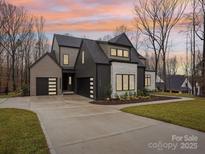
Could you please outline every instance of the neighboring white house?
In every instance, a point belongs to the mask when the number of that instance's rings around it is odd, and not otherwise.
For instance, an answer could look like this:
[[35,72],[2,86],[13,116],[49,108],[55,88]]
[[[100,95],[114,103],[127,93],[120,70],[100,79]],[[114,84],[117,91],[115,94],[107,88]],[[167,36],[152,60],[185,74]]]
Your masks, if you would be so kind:
[[155,77],[156,72],[151,70],[146,70],[145,73],[145,88],[152,91],[156,90]]

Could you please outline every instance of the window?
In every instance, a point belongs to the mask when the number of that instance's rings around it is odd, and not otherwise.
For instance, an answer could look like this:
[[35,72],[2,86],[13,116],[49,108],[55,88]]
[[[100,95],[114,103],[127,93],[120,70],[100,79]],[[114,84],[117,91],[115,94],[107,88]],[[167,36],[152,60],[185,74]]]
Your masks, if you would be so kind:
[[117,91],[122,91],[123,90],[122,85],[122,75],[117,75],[117,88],[116,86]]
[[116,75],[116,90],[118,91],[122,91],[135,90],[135,75],[127,74],[128,75],[124,74],[120,74]]
[[124,91],[129,90],[129,76],[127,75],[123,75],[123,90],[126,90]]
[[85,53],[86,52],[82,51],[82,64],[86,63],[85,62]]
[[112,48],[111,49],[111,56],[117,56],[117,50]]
[[130,75],[129,82],[130,87],[129,88],[130,90],[134,90],[135,88],[135,76],[134,75]]
[[128,58],[129,56],[129,51],[127,50],[125,50],[112,48],[110,50],[110,55],[113,56],[121,57]]
[[69,55],[64,55],[63,58],[63,63],[64,65],[68,65],[69,63]]
[[72,78],[73,77],[69,76],[69,85],[72,85]]
[[145,77],[145,86],[151,86],[151,75],[150,74],[146,74]]
[[123,50],[118,49],[117,52],[117,56],[122,57],[123,55]]
[[125,57],[129,57],[129,51],[125,50],[124,49],[123,56]]

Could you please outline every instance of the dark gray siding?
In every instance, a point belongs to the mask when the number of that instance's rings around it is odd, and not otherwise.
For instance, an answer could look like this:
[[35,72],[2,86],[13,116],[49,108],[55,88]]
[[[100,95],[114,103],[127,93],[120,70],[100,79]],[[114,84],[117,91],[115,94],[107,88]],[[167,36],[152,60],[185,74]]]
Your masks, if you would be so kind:
[[145,85],[145,82],[144,84],[145,80],[145,68],[143,67],[138,67],[138,90],[143,90]]
[[102,65],[98,64],[97,67],[97,99],[105,99],[107,96],[107,92],[111,87],[111,72],[110,68],[111,69],[110,65]]
[[[93,60],[91,56],[84,43],[83,42],[82,47],[77,58],[76,64],[75,67],[75,73],[76,71],[75,78],[75,82],[76,86],[75,91],[77,94],[77,87],[78,87],[77,83],[77,79],[80,78],[86,78],[93,77],[94,79],[94,97],[96,100],[96,80],[97,82],[96,77],[96,65]],[[82,51],[86,52],[85,53],[85,62],[86,63],[82,64]]]

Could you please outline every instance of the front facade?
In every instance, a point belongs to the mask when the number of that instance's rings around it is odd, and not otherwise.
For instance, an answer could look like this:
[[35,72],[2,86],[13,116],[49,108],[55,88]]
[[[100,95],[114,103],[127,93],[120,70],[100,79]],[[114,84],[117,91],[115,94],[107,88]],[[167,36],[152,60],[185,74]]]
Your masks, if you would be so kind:
[[54,35],[51,53],[47,53],[31,66],[30,73],[30,95],[51,95],[75,93],[94,99],[104,99],[110,96],[122,95],[126,92],[135,92],[144,89],[145,75],[145,58],[140,55],[135,49],[127,36],[124,33],[106,42],[84,39],[61,35]]

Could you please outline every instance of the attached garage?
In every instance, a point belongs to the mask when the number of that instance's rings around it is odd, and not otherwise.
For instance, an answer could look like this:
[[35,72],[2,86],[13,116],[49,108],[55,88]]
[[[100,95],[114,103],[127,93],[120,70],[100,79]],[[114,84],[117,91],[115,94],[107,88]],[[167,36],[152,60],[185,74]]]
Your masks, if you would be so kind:
[[92,78],[78,78],[77,81],[77,93],[80,95],[82,95],[86,97],[94,98],[94,78],[90,77]]
[[62,70],[61,68],[52,56],[48,53],[43,56],[35,63],[30,67],[30,94],[31,96],[52,95],[58,95],[62,93],[61,81],[62,79]]
[[48,78],[43,78],[37,77],[36,80],[36,95],[39,96],[44,95],[48,95]]
[[57,78],[55,78],[49,77],[51,78],[45,77],[37,77],[36,80],[36,94],[37,96],[50,95],[57,95]]

